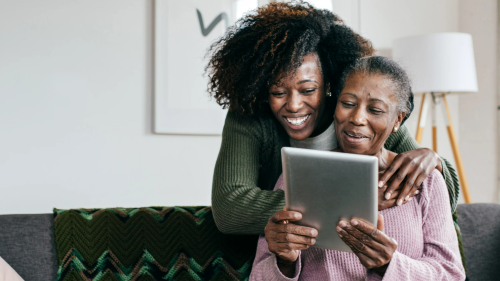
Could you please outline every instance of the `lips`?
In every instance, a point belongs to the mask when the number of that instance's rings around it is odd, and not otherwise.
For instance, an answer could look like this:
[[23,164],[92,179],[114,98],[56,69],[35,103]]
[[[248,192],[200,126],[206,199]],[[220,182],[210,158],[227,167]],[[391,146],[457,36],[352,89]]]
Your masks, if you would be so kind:
[[349,143],[356,144],[354,143],[358,144],[363,142],[369,139],[368,137],[360,133],[349,131],[343,131],[345,138]]
[[344,131],[345,134],[350,137],[355,138],[361,139],[364,138],[368,138],[368,137],[360,133],[358,133],[350,131]]
[[303,124],[303,123],[307,121],[307,120],[310,116],[310,114],[307,115],[299,117],[284,117],[285,120],[290,124],[295,126],[299,126]]

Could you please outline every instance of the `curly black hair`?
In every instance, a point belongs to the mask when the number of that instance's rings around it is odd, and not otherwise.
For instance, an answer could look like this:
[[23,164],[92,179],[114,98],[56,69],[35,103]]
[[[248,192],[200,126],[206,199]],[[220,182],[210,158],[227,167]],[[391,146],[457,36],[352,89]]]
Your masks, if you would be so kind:
[[284,76],[294,72],[302,63],[304,56],[311,53],[317,53],[325,83],[335,93],[339,85],[341,75],[345,67],[358,58],[371,55],[374,51],[371,43],[347,27],[338,16],[327,10],[317,9],[304,1],[288,3],[272,3],[258,9],[253,13],[248,14],[231,27],[221,39],[217,41],[209,48],[208,55],[210,60],[206,68],[209,77],[208,92],[222,106],[243,115],[259,114],[270,108],[267,102],[269,97],[268,88],[271,83],[275,83]]

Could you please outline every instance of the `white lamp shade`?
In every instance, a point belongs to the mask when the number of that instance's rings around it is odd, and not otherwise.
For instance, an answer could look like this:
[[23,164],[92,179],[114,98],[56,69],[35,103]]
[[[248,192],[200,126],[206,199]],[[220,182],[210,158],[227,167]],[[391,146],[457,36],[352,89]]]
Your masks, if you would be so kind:
[[412,81],[412,89],[414,93],[435,92],[478,92],[472,37],[470,34],[462,33],[435,33],[430,34],[399,39],[394,41],[393,54],[393,59],[401,64],[407,71]]

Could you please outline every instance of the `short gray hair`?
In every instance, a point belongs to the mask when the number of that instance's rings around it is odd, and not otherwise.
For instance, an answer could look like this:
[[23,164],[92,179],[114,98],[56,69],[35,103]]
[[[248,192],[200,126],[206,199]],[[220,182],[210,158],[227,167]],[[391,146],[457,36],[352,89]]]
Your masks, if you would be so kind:
[[398,112],[402,112],[406,113],[402,123],[404,123],[409,117],[414,108],[413,93],[411,89],[411,82],[405,70],[397,63],[390,58],[379,56],[374,56],[370,57],[366,57],[360,58],[355,61],[345,69],[341,77],[339,90],[337,93],[337,99],[343,88],[348,77],[354,74],[358,73],[370,75],[374,74],[384,76],[390,79],[393,85],[398,102],[397,108]]

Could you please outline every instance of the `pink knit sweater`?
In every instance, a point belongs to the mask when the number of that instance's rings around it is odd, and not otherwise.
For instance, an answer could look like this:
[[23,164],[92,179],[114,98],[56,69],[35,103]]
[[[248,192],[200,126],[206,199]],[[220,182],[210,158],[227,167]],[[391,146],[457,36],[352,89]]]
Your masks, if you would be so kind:
[[[312,247],[301,252],[295,264],[295,278],[287,278],[280,272],[275,255],[269,251],[264,235],[259,238],[256,256],[251,274],[250,280],[376,280],[419,280],[423,281],[440,280],[465,280],[465,274],[459,251],[457,237],[452,220],[448,194],[444,180],[441,174],[435,170],[424,181],[420,195],[415,196],[413,200],[399,207],[394,207],[378,212],[384,216],[385,226],[384,232],[397,241],[398,246],[383,278],[374,272],[366,269],[360,262],[356,255],[351,253]],[[283,188],[283,180],[281,176],[276,185],[275,190]]]

